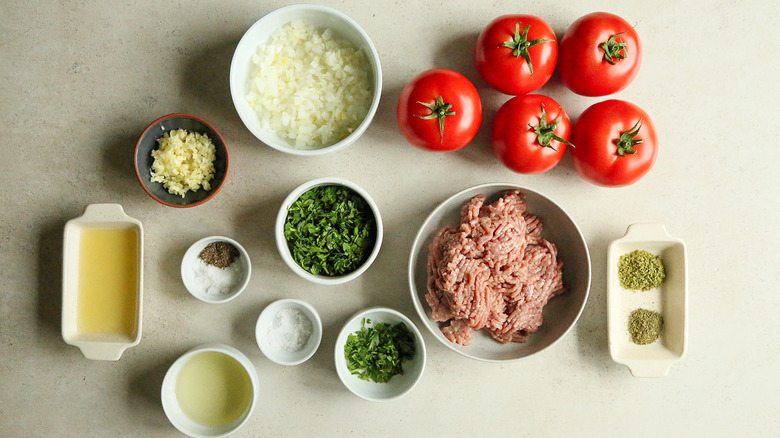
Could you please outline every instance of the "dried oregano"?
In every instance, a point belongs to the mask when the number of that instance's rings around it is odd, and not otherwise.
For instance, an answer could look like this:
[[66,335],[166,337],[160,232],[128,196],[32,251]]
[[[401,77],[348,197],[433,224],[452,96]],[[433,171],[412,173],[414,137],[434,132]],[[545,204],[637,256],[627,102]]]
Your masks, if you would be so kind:
[[645,291],[653,289],[659,286],[665,278],[665,272],[661,258],[643,250],[636,250],[620,256],[618,263],[618,275],[620,284],[622,288],[633,290]]
[[663,317],[660,313],[641,308],[630,312],[628,324],[628,331],[632,342],[639,345],[646,345],[651,343],[658,339],[662,333],[664,324]]

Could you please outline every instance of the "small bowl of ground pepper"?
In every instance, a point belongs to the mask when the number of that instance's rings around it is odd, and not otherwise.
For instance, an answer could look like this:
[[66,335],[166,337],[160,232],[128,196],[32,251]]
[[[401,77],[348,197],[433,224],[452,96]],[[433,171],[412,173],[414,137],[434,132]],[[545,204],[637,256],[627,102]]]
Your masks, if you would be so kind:
[[368,269],[380,251],[383,235],[383,227],[378,207],[365,190],[351,181],[334,177],[326,177],[308,181],[294,189],[283,202],[276,219],[275,234],[278,251],[285,262],[294,272],[303,278],[318,284],[341,284],[356,278]]
[[182,281],[189,292],[195,297],[202,301],[210,303],[222,303],[235,299],[246,287],[249,282],[251,274],[251,263],[248,253],[239,243],[232,239],[222,236],[210,236],[195,242],[186,252],[182,260],[181,269]]

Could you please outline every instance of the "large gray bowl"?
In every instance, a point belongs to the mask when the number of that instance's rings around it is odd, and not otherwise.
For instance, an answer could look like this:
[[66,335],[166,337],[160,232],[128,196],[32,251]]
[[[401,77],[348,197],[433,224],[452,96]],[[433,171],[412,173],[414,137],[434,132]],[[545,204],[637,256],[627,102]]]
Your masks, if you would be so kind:
[[[533,190],[517,185],[506,183],[491,183],[468,188],[450,197],[433,210],[419,230],[413,244],[408,269],[411,294],[415,307],[425,326],[442,343],[458,353],[470,358],[490,362],[501,362],[518,360],[536,353],[554,344],[562,338],[573,328],[586,304],[591,280],[591,263],[585,239],[573,219],[556,203],[547,197]],[[537,332],[531,335],[526,343],[501,344],[496,341],[484,330],[475,331],[470,346],[462,346],[451,342],[440,332],[439,323],[431,319],[431,311],[424,297],[427,292],[427,275],[426,266],[429,246],[435,233],[446,225],[458,225],[461,207],[479,193],[487,196],[486,204],[496,200],[510,189],[517,189],[524,193],[529,212],[543,219],[543,236],[557,246],[559,256],[563,261],[563,281],[569,292],[550,300],[543,310],[543,323]]]

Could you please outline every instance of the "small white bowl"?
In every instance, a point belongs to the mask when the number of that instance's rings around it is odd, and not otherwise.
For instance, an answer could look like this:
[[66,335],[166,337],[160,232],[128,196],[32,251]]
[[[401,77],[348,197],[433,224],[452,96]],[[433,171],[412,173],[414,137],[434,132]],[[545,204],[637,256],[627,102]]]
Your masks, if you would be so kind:
[[[318,284],[330,285],[341,284],[356,278],[366,271],[373,262],[378,254],[382,243],[383,235],[383,226],[378,206],[365,190],[353,182],[344,179],[333,177],[327,177],[314,179],[302,184],[293,190],[283,202],[277,216],[275,227],[275,234],[278,251],[285,262],[293,271],[301,277]],[[372,210],[376,224],[376,236],[374,246],[369,256],[362,265],[355,270],[342,276],[332,277],[312,274],[299,266],[292,257],[287,241],[284,236],[284,227],[289,207],[303,194],[314,187],[331,185],[344,186],[355,192],[365,200]]]
[[[234,432],[246,423],[252,414],[257,403],[257,395],[259,391],[257,371],[251,361],[243,354],[232,346],[217,344],[207,344],[195,348],[187,352],[175,361],[168,370],[164,378],[161,389],[161,399],[164,411],[170,422],[181,432],[189,436],[198,438],[215,437],[224,437]],[[194,356],[208,352],[214,352],[223,354],[235,360],[247,374],[251,383],[251,398],[243,413],[230,423],[218,426],[208,426],[195,422],[183,411],[176,394],[176,385],[182,369]]]
[[[300,364],[312,357],[319,347],[322,336],[322,323],[319,315],[315,308],[303,301],[295,299],[282,299],[269,304],[261,313],[257,321],[255,334],[257,343],[260,349],[268,359],[280,365],[291,366]],[[278,312],[286,308],[298,309],[311,323],[311,333],[307,342],[299,351],[289,351],[273,343],[269,338],[269,333],[273,326],[275,318]]]
[[[241,39],[233,55],[230,71],[230,87],[233,102],[239,116],[248,129],[261,141],[273,148],[286,153],[310,156],[324,154],[342,149],[354,142],[366,131],[374,116],[379,104],[382,88],[382,75],[379,55],[367,33],[353,20],[345,14],[327,6],[303,4],[297,4],[280,8],[264,16],[250,27]],[[315,27],[326,27],[364,51],[371,65],[372,73],[371,77],[373,96],[371,105],[362,123],[348,136],[337,143],[314,149],[304,149],[296,148],[293,143],[261,128],[255,110],[250,106],[245,97],[249,90],[249,78],[253,68],[251,59],[260,45],[265,43],[276,30],[294,20],[302,20]]]
[[[609,349],[614,362],[626,365],[634,377],[662,377],[667,375],[671,366],[685,357],[687,349],[687,317],[688,309],[687,286],[687,252],[684,240],[670,236],[662,224],[632,224],[628,228],[624,236],[612,242],[608,249],[607,264],[607,293]],[[644,250],[662,258],[666,277],[660,287],[646,291],[632,291],[621,288],[618,276],[618,261],[621,256],[635,250]],[[631,342],[628,330],[628,320],[630,312],[639,308],[643,308],[661,313],[664,321],[664,327],[660,338],[651,344],[637,345]]]
[[[334,354],[336,371],[341,381],[350,391],[359,397],[369,401],[376,402],[388,401],[400,398],[414,388],[422,376],[425,366],[427,354],[425,345],[421,333],[412,321],[400,312],[389,308],[377,307],[362,310],[349,319],[340,332],[336,340]],[[363,380],[349,372],[344,352],[348,336],[360,329],[364,318],[372,320],[369,327],[381,322],[392,324],[403,322],[414,335],[416,352],[413,358],[402,363],[404,373],[395,376],[385,383],[379,383]]]
[[[237,242],[230,238],[222,236],[211,236],[202,239],[196,242],[187,250],[182,259],[181,268],[181,274],[182,280],[186,288],[195,298],[208,303],[222,303],[230,301],[236,298],[245,289],[249,282],[252,270],[250,257],[245,249]],[[195,269],[199,261],[198,257],[201,251],[209,244],[215,242],[228,242],[237,248],[241,254],[233,263],[239,263],[239,270],[241,277],[232,290],[227,293],[218,295],[208,294],[202,284],[197,281]]]

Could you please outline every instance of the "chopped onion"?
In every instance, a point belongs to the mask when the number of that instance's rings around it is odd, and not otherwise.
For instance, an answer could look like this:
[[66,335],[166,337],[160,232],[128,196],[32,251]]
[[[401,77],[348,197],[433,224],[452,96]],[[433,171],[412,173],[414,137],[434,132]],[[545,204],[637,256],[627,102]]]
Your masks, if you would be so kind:
[[371,67],[365,53],[347,40],[339,38],[329,29],[320,30],[302,21],[293,21],[274,32],[268,43],[260,46],[251,61],[255,69],[250,80],[250,89],[245,98],[256,112],[262,129],[275,133],[281,137],[293,141],[296,147],[304,149],[316,149],[337,143],[353,132],[363,121],[371,104],[372,96],[370,77]]

